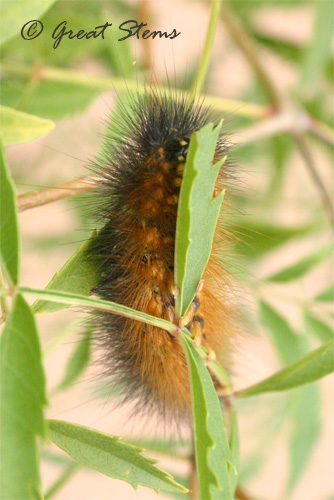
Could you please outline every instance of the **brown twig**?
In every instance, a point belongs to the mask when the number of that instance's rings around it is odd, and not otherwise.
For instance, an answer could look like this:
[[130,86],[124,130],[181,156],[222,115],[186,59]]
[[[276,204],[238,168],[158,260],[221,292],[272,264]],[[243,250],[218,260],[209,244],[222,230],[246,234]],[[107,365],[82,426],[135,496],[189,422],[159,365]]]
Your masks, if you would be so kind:
[[191,458],[191,467],[189,481],[189,486],[190,494],[189,492],[190,498],[192,500],[198,500],[199,496],[198,489],[197,475],[196,470],[196,465],[195,452],[193,451]]
[[228,6],[227,2],[223,2],[222,13],[222,18],[227,29],[232,39],[236,42],[243,52],[256,73],[259,79],[262,83],[274,108],[277,109],[281,109],[282,105],[282,100],[280,94],[268,74],[261,62],[258,56],[258,50],[253,41],[246,32],[242,24],[237,17],[233,15]]
[[324,123],[320,122],[317,120],[312,118],[310,122],[309,132],[315,136],[323,142],[332,147],[334,146],[334,132],[329,126]]
[[[293,130],[299,130],[301,131],[305,129],[304,115],[298,115],[287,112],[282,112],[252,125],[241,129],[234,134],[233,141],[234,146],[236,147],[251,143],[261,139],[273,136],[282,132],[290,132]],[[18,196],[18,208],[20,212],[40,206],[62,199],[78,195],[88,191],[93,190],[96,185],[96,178],[88,176],[52,187],[45,188],[28,193],[22,194]]]
[[[290,104],[285,102],[280,93],[275,83],[260,61],[257,48],[252,38],[248,35],[239,19],[231,12],[225,1],[222,11],[222,15],[227,29],[233,39],[238,45],[262,82],[264,86],[275,110],[282,113],[291,108]],[[304,163],[314,182],[319,192],[323,204],[330,218],[332,225],[334,225],[334,209],[331,200],[321,179],[318,173],[310,151],[300,128],[293,126],[289,132],[296,144],[304,159]],[[305,122],[305,131],[309,131],[326,142],[333,145],[333,138],[329,127],[311,119],[308,115],[304,114]]]
[[[143,56],[142,59],[143,65],[148,73],[152,71],[152,59],[153,61],[152,52],[152,40],[154,40],[150,37],[146,39],[142,39]],[[137,21],[147,23],[149,27],[151,24],[151,12],[149,2],[146,0],[140,0],[137,5]],[[153,81],[152,75],[150,77]]]
[[322,202],[326,209],[330,218],[332,224],[334,227],[334,211],[331,199],[323,183],[321,178],[318,173],[316,167],[314,160],[306,140],[303,135],[297,132],[293,132],[293,136],[297,146],[303,158],[308,171],[315,184],[318,189]]
[[244,490],[240,485],[237,485],[235,493],[235,498],[238,500],[251,500],[251,498]]
[[57,186],[45,188],[32,192],[19,195],[17,199],[18,201],[18,211],[21,212],[36,207],[40,206],[62,199],[78,195],[93,189],[96,185],[93,177],[84,177],[79,179],[73,180],[66,183],[57,185]]

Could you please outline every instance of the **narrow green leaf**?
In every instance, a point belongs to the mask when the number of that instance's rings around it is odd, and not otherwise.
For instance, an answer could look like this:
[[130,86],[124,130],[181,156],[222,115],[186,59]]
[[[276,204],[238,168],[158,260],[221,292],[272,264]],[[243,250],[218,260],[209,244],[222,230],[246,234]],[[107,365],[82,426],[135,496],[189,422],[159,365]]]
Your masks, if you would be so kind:
[[315,385],[309,385],[296,389],[291,396],[293,425],[291,431],[291,436],[289,445],[290,451],[290,460],[289,477],[287,487],[287,492],[291,492],[296,485],[307,465],[319,437],[320,425],[320,400],[318,387]]
[[194,346],[191,339],[185,335],[180,335],[180,341],[186,356],[190,382],[194,431],[194,442],[196,458],[197,475],[201,500],[231,500],[233,497],[231,489],[229,471],[231,467],[235,468],[224,425],[221,407],[211,378],[200,355]]
[[0,251],[1,263],[5,271],[6,277],[11,284],[17,285],[19,278],[19,258],[20,244],[18,224],[17,209],[15,187],[8,168],[0,135],[0,211],[1,215],[0,220]]
[[[181,476],[180,474],[175,474],[173,471],[173,476],[175,481],[176,481],[187,489],[189,490],[190,488],[189,482],[189,478],[185,476]],[[168,497],[177,499],[178,500],[182,499],[185,500],[185,497],[183,493],[177,493],[167,492]]]
[[318,339],[325,343],[333,339],[334,335],[333,327],[332,329],[325,323],[316,317],[309,311],[305,310],[304,315],[305,329],[307,334],[311,334],[315,335]]
[[309,48],[306,52],[302,69],[300,85],[307,91],[313,84],[319,80],[319,76],[323,73],[324,66],[331,54],[331,43],[333,40],[334,19],[333,14],[333,4],[331,0],[324,0],[315,4],[316,8],[316,15],[312,40]]
[[[53,4],[55,0],[22,0],[16,1],[6,0],[1,3],[0,30],[0,44],[19,34],[24,24],[31,20],[38,20],[49,8]],[[29,43],[28,40],[22,43]]]
[[88,327],[83,336],[78,343],[75,349],[66,365],[64,377],[58,387],[58,390],[62,390],[67,388],[71,386],[82,374],[87,367],[90,361],[91,353],[92,330]]
[[295,334],[286,320],[266,303],[260,301],[260,312],[263,325],[266,326],[271,335],[280,358],[283,363],[288,364],[294,362],[298,356],[298,354],[301,337]]
[[231,451],[233,462],[236,468],[230,467],[230,478],[231,488],[232,494],[234,494],[238,482],[238,478],[240,463],[240,443],[238,425],[237,414],[235,408],[231,408],[231,426],[229,438],[229,446]]
[[272,282],[284,282],[296,279],[304,275],[311,269],[318,264],[323,260],[331,255],[332,251],[332,246],[327,246],[323,248],[300,260],[293,265],[286,268],[271,276],[267,278],[267,281]]
[[144,449],[165,455],[170,455],[174,457],[180,458],[184,458],[188,460],[191,452],[191,447],[192,445],[190,441],[169,439],[164,440],[137,438],[139,439],[134,439],[128,440],[129,443]]
[[295,362],[266,379],[246,389],[242,390],[236,394],[240,397],[246,397],[267,392],[282,391],[290,389],[313,382],[333,372],[334,368],[334,339]]
[[315,297],[316,302],[317,301],[324,302],[329,302],[334,303],[334,285],[331,285],[331,286]]
[[184,314],[190,305],[195,295],[197,287],[209,259],[215,229],[224,195],[223,192],[213,199],[215,183],[220,169],[224,162],[224,158],[212,166],[216,145],[221,127],[220,123],[215,129],[211,123],[192,135],[187,156],[179,198],[176,231],[175,252],[175,281],[180,290],[180,294],[176,301],[176,307],[180,317]]
[[[305,387],[301,387],[288,394],[290,403],[288,409],[287,418],[292,420],[291,436],[289,444],[290,450],[289,456],[290,460],[289,477],[287,486],[286,497],[292,491],[305,468],[307,464],[319,434],[320,408],[319,393],[318,388],[314,385],[309,385]],[[293,331],[288,322],[266,303],[261,302],[260,306],[263,323],[270,331],[280,359],[285,364],[293,363],[299,358],[307,354],[310,348],[308,340],[306,336],[297,334]]]
[[[2,82],[1,95],[3,104],[13,108],[19,107],[21,110],[33,115],[50,120],[59,120],[65,117],[69,117],[84,111],[98,94],[98,90],[73,83],[61,82],[51,82],[43,80],[34,83],[34,85],[29,85],[25,78],[15,77],[13,84],[13,77],[5,74]],[[49,98],[52,94],[52,99]]]
[[240,234],[240,241],[237,242],[237,249],[239,253],[251,259],[257,259],[262,257],[266,253],[282,245],[288,241],[308,233],[313,230],[315,230],[319,225],[316,226],[311,224],[302,226],[292,227],[287,227],[279,225],[263,220],[252,220],[246,217],[241,219],[233,221]]
[[44,436],[43,407],[46,403],[45,386],[45,379],[41,361],[41,354],[38,335],[34,318],[28,305],[21,295],[16,295],[0,341],[0,418],[1,422],[0,433],[1,458],[0,471],[0,498],[8,500],[36,499],[40,488],[39,465],[37,446],[37,436]]
[[1,131],[5,145],[28,142],[38,138],[48,133],[54,128],[55,124],[53,121],[48,120],[3,106],[0,106],[0,115]]
[[56,445],[67,453],[75,460],[82,465],[100,472],[110,477],[128,482],[136,489],[139,485],[148,487],[154,489],[157,493],[161,490],[165,491],[180,492],[188,492],[185,488],[174,481],[171,475],[156,466],[157,461],[142,455],[142,449],[129,444],[125,443],[118,437],[111,436],[83,426],[67,422],[56,420],[48,420],[48,434],[50,438]]
[[[75,292],[82,295],[90,295],[92,289],[96,284],[98,278],[94,264],[87,256],[88,250],[94,245],[96,233],[95,230],[90,239],[77,250],[57,273],[53,277],[47,286],[45,290],[55,290],[69,292]],[[65,304],[58,304],[48,301],[42,300],[38,300],[32,305],[32,309],[35,314],[40,314],[54,312],[70,306]]]

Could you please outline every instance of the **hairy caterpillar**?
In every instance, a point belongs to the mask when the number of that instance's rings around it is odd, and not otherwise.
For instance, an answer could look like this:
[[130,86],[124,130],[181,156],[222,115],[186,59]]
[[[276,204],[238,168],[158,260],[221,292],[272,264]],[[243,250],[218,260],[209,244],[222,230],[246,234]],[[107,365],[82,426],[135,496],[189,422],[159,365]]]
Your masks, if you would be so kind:
[[[93,217],[103,226],[89,257],[97,260],[100,276],[99,282],[93,291],[98,296],[177,323],[174,307],[177,290],[174,281],[174,246],[178,199],[190,135],[210,121],[210,112],[200,104],[183,97],[172,96],[172,92],[151,88],[142,96],[134,96],[128,108],[122,107],[122,115],[106,138],[104,153],[92,167],[98,179]],[[94,323],[97,342],[104,352],[103,361],[105,372],[123,388],[123,400],[136,399],[138,411],[157,410],[164,414],[182,418],[188,416],[191,407],[189,383],[185,358],[177,339],[159,328],[107,313],[95,313]],[[230,243],[228,231],[224,230],[223,207],[216,231],[211,256],[203,277],[203,286],[181,322],[191,331],[197,342],[202,342],[226,366],[234,337],[233,316],[229,302],[229,275],[222,265],[223,256]],[[229,166],[225,164],[220,171],[216,185],[217,193],[229,183]],[[221,137],[216,148],[215,159],[219,159],[227,153],[227,140]]]

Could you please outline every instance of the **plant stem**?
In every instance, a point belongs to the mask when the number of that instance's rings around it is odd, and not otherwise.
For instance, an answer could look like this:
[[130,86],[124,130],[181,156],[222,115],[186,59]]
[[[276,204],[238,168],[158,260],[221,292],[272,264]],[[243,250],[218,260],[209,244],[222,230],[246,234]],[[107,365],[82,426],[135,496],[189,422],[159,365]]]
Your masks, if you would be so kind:
[[[68,305],[69,306],[81,306],[86,308],[90,308],[103,311],[135,320],[151,325],[164,330],[176,338],[182,334],[187,336],[193,340],[190,332],[184,327],[181,331],[176,325],[165,320],[110,301],[96,299],[77,294],[67,292],[52,290],[42,290],[20,285],[19,291],[26,296]],[[212,374],[214,374],[221,386],[225,388],[227,394],[232,393],[231,383],[227,374],[217,361],[210,361],[209,354],[205,347],[199,346],[198,351],[203,359],[207,361],[208,368]],[[9,294],[6,290],[0,290],[0,293]]]
[[[238,45],[258,76],[267,92],[274,108],[279,111],[284,112],[288,107],[281,95],[274,81],[261,63],[256,46],[253,40],[246,32],[238,18],[232,14],[225,1],[222,13],[225,24],[231,36]],[[303,157],[305,165],[319,191],[320,197],[325,208],[328,213],[332,225],[334,225],[334,209],[331,200],[319,175],[307,144],[300,130],[294,128],[290,130],[290,134],[295,142]],[[319,123],[308,117],[308,123],[306,129],[319,136],[327,142],[333,143],[332,137],[329,137],[329,131],[327,126],[323,127],[319,126]]]
[[332,147],[334,146],[334,132],[328,125],[313,118],[312,117],[309,129],[310,133],[312,134],[326,144]]
[[18,203],[18,211],[21,212],[36,207],[40,206],[62,199],[74,196],[91,190],[95,188],[94,177],[88,177],[88,176],[61,184],[54,186],[19,195],[17,199]]
[[308,171],[316,186],[319,192],[323,204],[327,211],[333,227],[334,225],[334,211],[331,199],[320,176],[319,175],[314,161],[311,152],[305,139],[302,134],[294,131],[293,136],[297,146],[303,158]]
[[281,97],[276,87],[269,76],[262,63],[258,55],[259,52],[253,40],[247,33],[239,20],[236,16],[232,14],[227,2],[224,2],[222,13],[222,18],[231,37],[238,45],[243,52],[249,62],[256,73],[266,92],[272,104],[275,109],[281,109],[282,105]]
[[[144,93],[147,86],[145,83],[132,80],[125,81],[123,78],[115,77],[94,76],[93,79],[88,78],[86,74],[67,69],[56,68],[44,66],[40,66],[37,68],[32,68],[31,66],[4,61],[2,64],[2,70],[11,74],[22,76],[30,77],[33,71],[38,72],[39,81],[50,81],[62,83],[71,83],[84,86],[96,90],[109,90],[126,91],[135,93]],[[203,96],[203,104],[209,106],[214,110],[252,118],[264,117],[269,115],[270,110],[267,106],[263,106],[236,100],[224,99],[212,96]],[[173,95],[181,97],[187,97],[189,93],[179,89],[173,89]],[[169,86],[161,86],[162,90],[170,91]]]
[[201,94],[207,73],[214,40],[215,35],[222,4],[222,0],[211,0],[211,11],[209,24],[205,42],[204,47],[198,67],[197,76],[190,94],[190,100],[197,98]]
[[72,476],[80,469],[80,465],[76,463],[71,463],[64,471],[61,475],[52,485],[47,491],[44,496],[44,500],[48,500],[55,495]]
[[[152,40],[154,40],[150,37],[147,39],[142,39],[142,44],[141,44],[143,52],[142,59],[143,65],[147,72],[152,72],[152,46],[153,48]],[[148,0],[139,0],[137,4],[136,14],[138,19],[141,21],[145,21],[149,27],[152,23],[151,22],[152,19],[150,7]]]

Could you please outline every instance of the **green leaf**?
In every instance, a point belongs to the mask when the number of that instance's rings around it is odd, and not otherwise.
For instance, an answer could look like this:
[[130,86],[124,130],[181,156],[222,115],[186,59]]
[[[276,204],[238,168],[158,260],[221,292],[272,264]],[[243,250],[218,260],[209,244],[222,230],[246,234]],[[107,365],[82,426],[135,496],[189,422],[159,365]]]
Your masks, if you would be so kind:
[[299,388],[291,394],[293,426],[289,445],[290,451],[290,459],[289,477],[287,487],[287,492],[291,492],[296,485],[307,465],[319,437],[320,425],[320,400],[318,387],[315,385],[307,385],[309,386]]
[[201,500],[231,500],[233,497],[230,482],[229,470],[231,466],[235,469],[231,452],[225,430],[220,404],[211,378],[200,355],[187,335],[180,335],[180,341],[186,356],[190,382],[194,431],[194,442],[196,458],[197,476]]
[[44,436],[43,407],[46,403],[45,386],[45,379],[41,359],[41,351],[34,318],[28,305],[21,295],[16,295],[0,341],[0,443],[1,449],[0,482],[1,498],[8,500],[36,499],[40,490],[39,465],[37,446],[37,436]]
[[[54,290],[68,292],[74,292],[86,296],[90,295],[92,288],[96,285],[98,277],[93,261],[88,258],[87,252],[91,249],[95,242],[96,231],[95,230],[90,239],[77,250],[57,273],[53,277],[47,286],[45,290],[49,291]],[[70,306],[69,305],[61,304],[43,300],[38,300],[32,305],[32,309],[35,314],[40,314],[54,312]]]
[[[19,108],[24,111],[42,118],[57,120],[77,114],[84,111],[98,94],[98,89],[73,83],[59,82],[39,81],[32,84],[21,78],[5,75],[2,85],[2,103],[13,108]],[[13,78],[15,82],[13,86]],[[52,94],[52,99],[49,98]]]
[[333,372],[334,368],[334,339],[295,362],[266,379],[246,389],[242,390],[236,394],[240,397],[246,397],[267,392],[282,391],[290,389],[313,382]]
[[[31,20],[39,19],[54,2],[56,0],[20,0],[14,2],[10,0],[3,0],[1,5],[0,28],[0,44],[19,34],[24,24]],[[29,41],[22,40],[22,43],[29,43]]]
[[325,0],[316,3],[316,16],[312,41],[310,47],[306,52],[302,69],[300,86],[305,90],[308,91],[313,84],[319,80],[319,76],[323,73],[324,66],[331,54],[331,44],[333,36],[334,19],[333,16],[333,4],[331,0]]
[[0,249],[1,263],[6,274],[6,277],[11,284],[17,285],[19,278],[19,260],[20,244],[18,224],[16,196],[14,183],[11,177],[7,164],[1,138],[0,135],[0,211],[1,215],[0,220]]
[[176,301],[176,306],[179,316],[184,315],[195,295],[197,287],[209,259],[216,225],[224,195],[223,191],[212,200],[216,180],[220,169],[226,159],[222,159],[212,166],[216,145],[221,127],[220,123],[215,129],[210,122],[200,130],[192,135],[187,156],[179,198],[176,230],[175,253],[175,281],[180,290],[180,294]]
[[316,317],[309,311],[305,309],[304,314],[305,329],[307,334],[313,333],[317,338],[323,342],[327,342],[333,339],[334,333],[333,329]]
[[69,387],[80,377],[87,367],[90,361],[91,351],[92,329],[88,328],[84,334],[82,338],[78,343],[67,364],[65,369],[65,373],[63,379],[59,385],[58,390],[65,389]]
[[266,303],[260,301],[260,311],[263,325],[267,327],[271,335],[280,358],[285,364],[292,363],[296,358],[296,352],[298,354],[301,339],[302,338],[295,334],[285,319]]
[[188,492],[185,488],[174,481],[171,475],[156,466],[157,461],[142,455],[142,449],[129,444],[125,443],[118,437],[111,436],[83,426],[67,422],[56,420],[48,420],[48,434],[50,438],[56,445],[67,453],[75,460],[82,465],[100,472],[110,477],[123,480],[132,485],[136,490],[139,485],[148,487],[154,489],[157,493],[161,490],[175,492]]
[[324,302],[329,302],[334,303],[334,285],[331,285],[331,286],[315,297],[316,302],[317,301]]
[[170,439],[166,440],[148,439],[140,438],[136,439],[132,439],[127,440],[132,444],[141,448],[161,454],[166,455],[170,455],[174,457],[183,458],[188,459],[190,455],[191,451],[191,443],[184,440],[176,440]]
[[238,229],[240,236],[240,241],[237,242],[237,252],[251,259],[257,259],[262,257],[266,253],[282,245],[293,238],[301,236],[308,233],[312,230],[316,229],[315,225],[308,225],[293,227],[287,227],[268,222],[264,220],[254,220],[246,217],[238,220],[233,219],[233,222]]
[[[176,481],[180,484],[185,488],[189,490],[190,488],[189,482],[189,478],[185,476],[181,476],[180,474],[175,474],[173,471],[173,476],[175,481]],[[185,500],[185,497],[183,493],[177,493],[167,492],[168,497],[174,498],[178,500],[182,499]]]
[[32,115],[3,106],[0,106],[0,116],[1,130],[4,142],[4,145],[28,142],[40,137],[51,131],[55,126],[54,122]]
[[[290,398],[290,413],[286,416],[292,420],[292,430],[290,442],[290,466],[286,497],[296,484],[307,464],[314,446],[318,437],[320,414],[320,404],[318,387],[312,385],[305,387],[301,387],[289,394]],[[279,356],[284,364],[292,363],[309,351],[309,343],[306,336],[297,335],[291,328],[286,320],[275,311],[268,304],[261,302],[260,306],[263,323],[268,328],[272,335]]]
[[276,273],[268,278],[267,277],[267,281],[272,282],[284,282],[296,279],[304,275],[311,269],[318,264],[323,260],[331,255],[332,251],[331,246],[327,246],[300,260],[293,265],[288,267],[283,270]]

